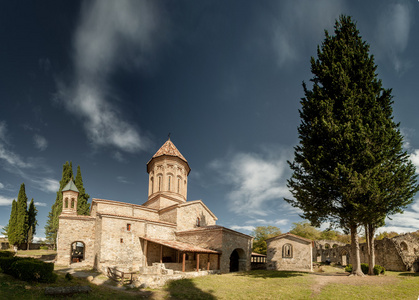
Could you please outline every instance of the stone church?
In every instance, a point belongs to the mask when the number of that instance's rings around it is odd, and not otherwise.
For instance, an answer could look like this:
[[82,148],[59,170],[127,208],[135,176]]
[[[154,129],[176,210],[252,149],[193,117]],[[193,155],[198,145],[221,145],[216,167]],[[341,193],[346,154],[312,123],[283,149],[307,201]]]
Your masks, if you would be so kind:
[[249,270],[251,257],[252,237],[224,227],[216,225],[217,218],[201,200],[187,201],[188,176],[191,170],[187,161],[169,138],[146,165],[149,178],[148,198],[142,205],[102,199],[92,199],[90,216],[77,215],[77,203],[78,191],[73,181],[69,182],[63,190],[63,208],[59,220],[59,228],[57,242],[57,264],[66,265],[92,267],[105,273],[108,267],[143,272],[156,267],[182,272],[202,270],[226,272]]

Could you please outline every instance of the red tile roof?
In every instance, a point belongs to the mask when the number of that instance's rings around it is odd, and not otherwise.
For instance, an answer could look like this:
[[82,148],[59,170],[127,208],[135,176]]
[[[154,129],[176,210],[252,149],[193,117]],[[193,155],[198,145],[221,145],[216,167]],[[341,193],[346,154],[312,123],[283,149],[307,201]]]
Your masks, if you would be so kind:
[[145,237],[141,237],[142,239],[155,243],[171,248],[184,252],[206,253],[213,254],[220,254],[221,252],[196,246],[191,244],[170,240],[165,240],[153,238]]

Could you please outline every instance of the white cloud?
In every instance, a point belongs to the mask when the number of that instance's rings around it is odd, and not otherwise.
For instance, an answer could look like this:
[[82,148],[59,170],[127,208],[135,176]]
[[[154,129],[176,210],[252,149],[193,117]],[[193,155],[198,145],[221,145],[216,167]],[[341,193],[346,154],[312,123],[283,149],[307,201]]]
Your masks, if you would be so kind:
[[250,219],[252,220],[248,220],[244,223],[249,224],[254,224],[258,226],[279,226],[288,224],[291,221],[288,219],[278,219],[274,220],[258,219]]
[[48,205],[46,203],[40,202],[34,202],[34,204],[36,207],[40,207],[38,206],[42,207],[46,207]]
[[234,225],[229,227],[231,228],[229,229],[236,230],[252,231],[256,228],[253,226],[246,226]]
[[[386,222],[386,226],[379,229],[378,232],[389,231],[394,231],[400,233],[405,233],[415,231],[419,229],[419,218],[418,211],[406,211],[402,214],[398,214],[391,216],[391,220],[387,217],[385,221]],[[412,208],[416,210],[419,206],[418,199],[412,207]]]
[[115,1],[101,1],[97,0],[85,2],[74,38],[74,52],[75,76],[73,85],[67,85],[59,84],[58,99],[62,101],[69,111],[82,118],[88,137],[95,146],[111,146],[127,152],[133,152],[146,149],[150,142],[145,135],[141,135],[138,128],[126,120],[115,103],[117,97],[113,92],[109,83],[112,73],[120,67],[141,67],[147,63],[157,41],[163,34],[160,30],[160,17],[153,1],[131,1],[127,0]]
[[8,206],[12,205],[13,199],[14,198],[11,198],[0,195],[0,206]]
[[58,191],[59,189],[59,181],[54,179],[48,178],[39,178],[35,179],[31,178],[30,180],[34,183],[36,188],[45,192],[51,192],[53,193]]
[[117,176],[117,181],[121,183],[128,184],[132,183],[131,182],[127,180],[127,178],[123,176]]
[[25,162],[19,155],[10,150],[10,146],[7,141],[7,126],[5,122],[3,121],[4,122],[0,122],[0,159],[4,160],[8,165],[14,168],[30,168],[34,166],[30,163]]
[[318,44],[324,37],[324,30],[333,28],[334,23],[344,9],[344,1],[338,1],[318,0],[316,1],[283,1],[279,2],[277,17],[273,22],[273,45],[277,54],[277,62],[280,67],[306,57],[306,51],[313,52],[313,45]]
[[227,160],[219,160],[211,162],[211,167],[217,170],[223,179],[223,183],[230,186],[230,191],[227,195],[229,200],[229,209],[237,213],[252,216],[256,215],[265,216],[272,212],[272,206],[275,201],[281,200],[285,197],[292,197],[285,183],[287,178],[285,173],[289,170],[287,163],[288,156],[285,152],[278,149],[266,149],[260,153],[237,153]]
[[4,184],[0,183],[0,189],[3,189],[4,188]]
[[419,174],[419,149],[415,149],[410,155],[410,159],[413,164],[416,168],[416,173]]
[[377,52],[385,59],[390,59],[396,72],[400,74],[402,73],[411,66],[411,62],[407,61],[402,58],[402,54],[407,47],[409,40],[410,29],[412,25],[413,19],[411,15],[410,3],[404,3],[398,2],[385,7],[385,11],[382,12],[378,20],[377,33],[377,44],[378,42]]
[[35,134],[33,138],[34,138],[35,147],[39,150],[41,151],[45,150],[48,146],[48,142],[45,137]]

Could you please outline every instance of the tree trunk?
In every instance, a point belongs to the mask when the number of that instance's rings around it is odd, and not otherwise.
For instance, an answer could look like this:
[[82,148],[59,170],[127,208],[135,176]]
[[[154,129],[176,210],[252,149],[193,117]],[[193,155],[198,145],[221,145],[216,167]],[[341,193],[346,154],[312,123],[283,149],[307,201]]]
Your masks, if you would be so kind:
[[368,238],[370,247],[369,249],[369,268],[368,275],[374,275],[375,257],[375,251],[374,240],[375,230],[376,230],[370,223],[368,226],[368,235],[367,240]]
[[359,227],[355,224],[350,226],[351,236],[351,256],[352,270],[352,274],[356,276],[363,276],[363,271],[362,273],[361,267],[359,249],[359,241],[357,233],[357,228]]
[[370,250],[371,246],[369,236],[369,224],[365,224],[364,227],[365,232],[366,246],[366,251],[368,263],[369,265],[371,260],[371,255]]

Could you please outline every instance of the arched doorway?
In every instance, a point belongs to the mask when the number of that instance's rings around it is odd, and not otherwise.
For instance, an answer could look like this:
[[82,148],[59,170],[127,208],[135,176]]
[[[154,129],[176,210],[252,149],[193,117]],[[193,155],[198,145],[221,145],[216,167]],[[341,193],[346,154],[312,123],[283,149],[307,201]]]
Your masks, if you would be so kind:
[[346,266],[347,264],[348,259],[347,257],[347,253],[344,249],[341,253],[341,264],[342,266]]
[[71,263],[81,262],[84,261],[85,257],[85,245],[84,243],[80,241],[76,241],[71,244]]
[[245,254],[244,250],[238,248],[234,250],[233,250],[230,256],[230,272],[233,272],[242,271],[246,269],[246,261]]

